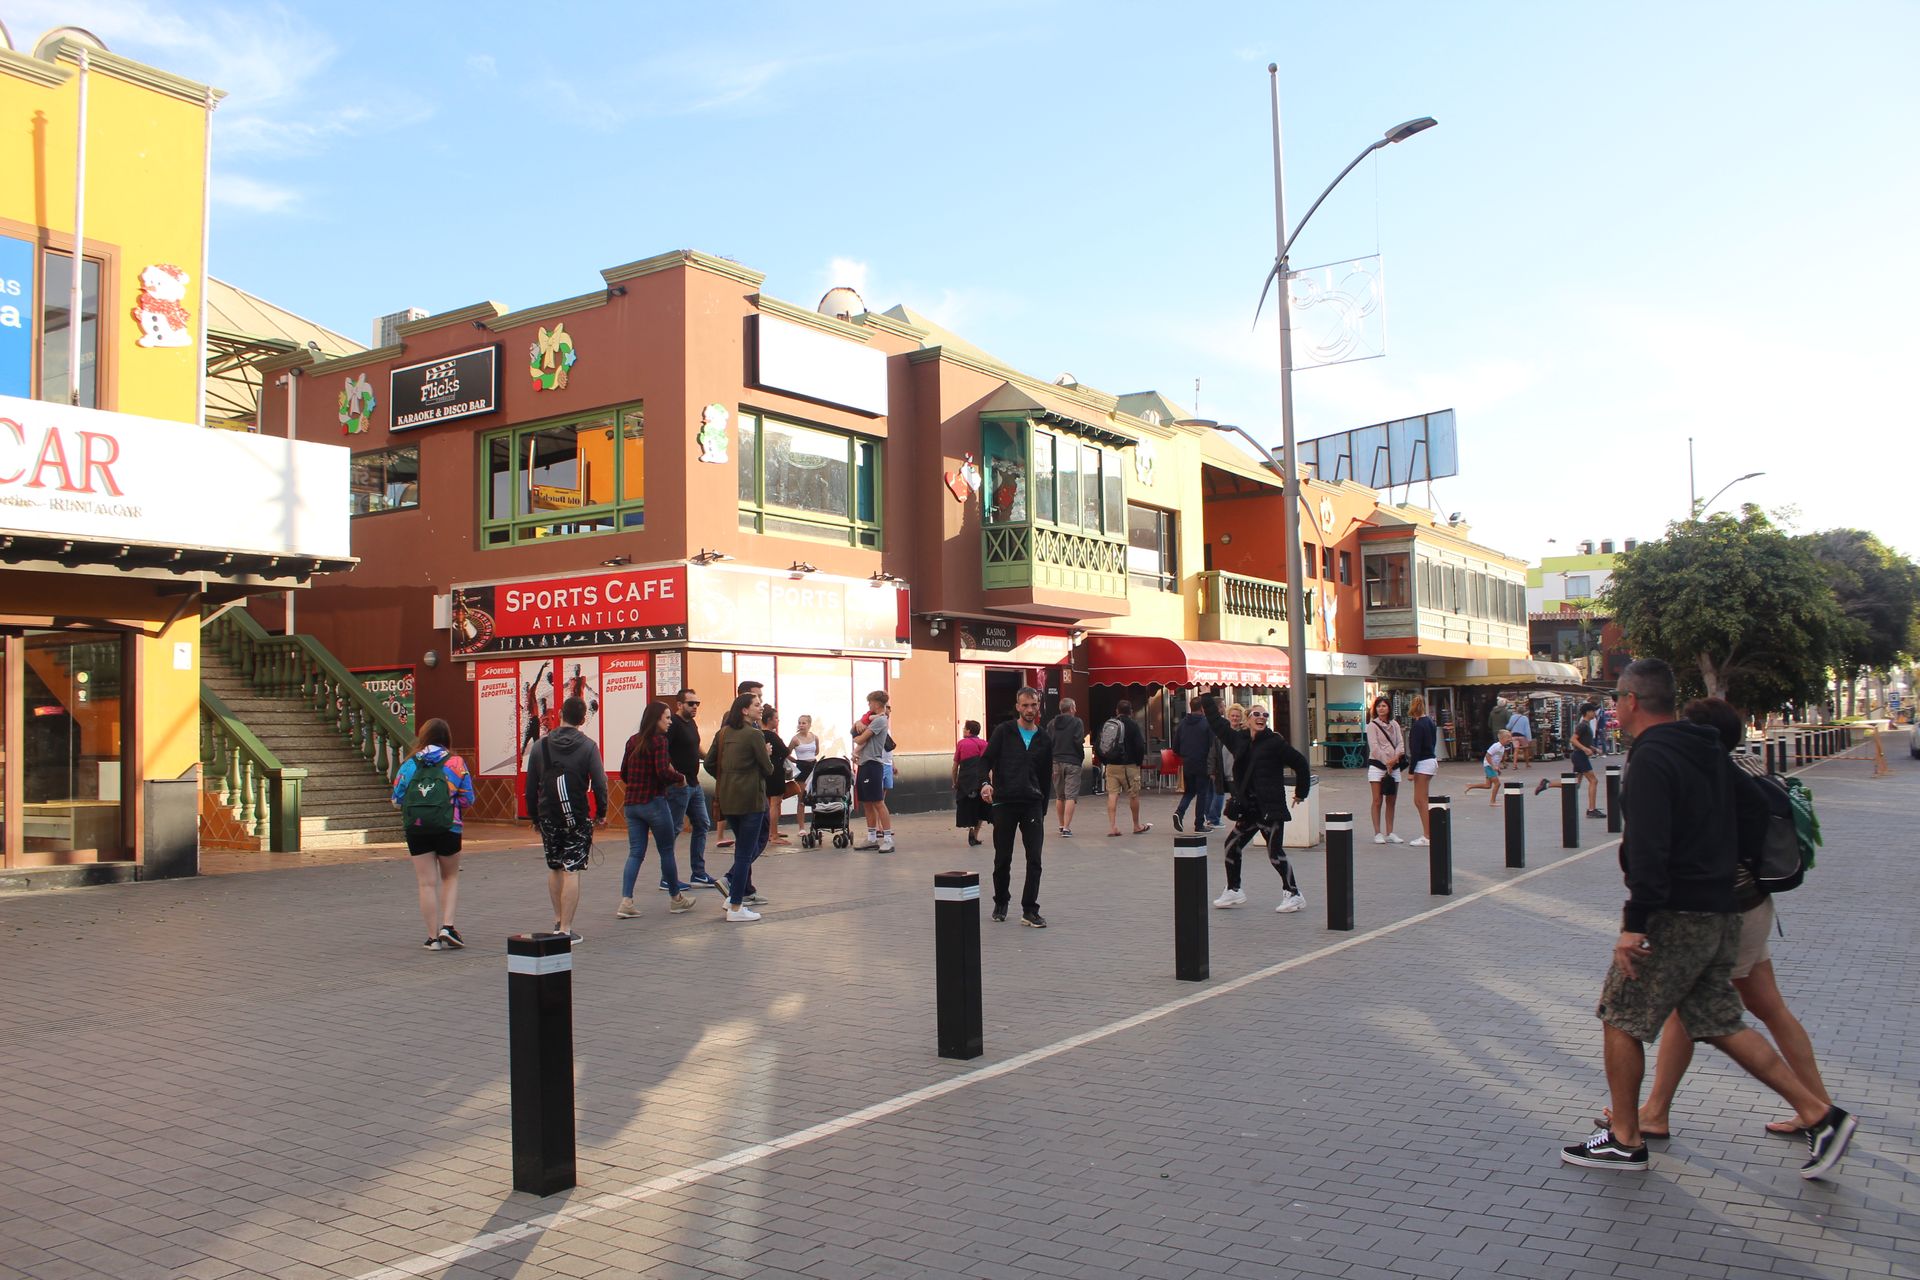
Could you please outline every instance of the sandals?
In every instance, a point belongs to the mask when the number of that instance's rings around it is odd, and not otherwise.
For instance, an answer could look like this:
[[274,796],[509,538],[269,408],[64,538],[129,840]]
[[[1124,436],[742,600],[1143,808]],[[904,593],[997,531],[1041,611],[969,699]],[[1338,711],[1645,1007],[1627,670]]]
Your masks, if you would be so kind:
[[[1642,1127],[1641,1132],[1642,1140],[1669,1140],[1672,1136],[1671,1131],[1653,1131]],[[1599,1116],[1592,1121],[1596,1128],[1611,1129],[1611,1107],[1604,1108]]]

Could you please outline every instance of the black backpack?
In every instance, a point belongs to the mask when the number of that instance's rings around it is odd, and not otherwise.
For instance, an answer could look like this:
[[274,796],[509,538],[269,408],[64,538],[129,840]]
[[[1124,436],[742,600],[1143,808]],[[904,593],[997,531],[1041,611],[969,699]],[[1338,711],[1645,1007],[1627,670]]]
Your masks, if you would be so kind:
[[550,738],[542,738],[539,744],[541,756],[541,779],[539,788],[537,816],[571,827],[588,825],[592,819],[589,806],[590,784],[584,776],[576,777],[563,768],[555,768],[551,759]]
[[1117,716],[1111,718],[1102,726],[1096,748],[1101,761],[1109,763],[1118,763],[1118,759],[1124,748],[1126,739],[1124,722]]
[[1750,869],[1760,890],[1769,894],[1785,893],[1799,887],[1805,878],[1806,863],[1791,795],[1786,785],[1772,776],[1747,775],[1755,795],[1764,801],[1766,812],[1765,831],[1756,860],[1750,862]]

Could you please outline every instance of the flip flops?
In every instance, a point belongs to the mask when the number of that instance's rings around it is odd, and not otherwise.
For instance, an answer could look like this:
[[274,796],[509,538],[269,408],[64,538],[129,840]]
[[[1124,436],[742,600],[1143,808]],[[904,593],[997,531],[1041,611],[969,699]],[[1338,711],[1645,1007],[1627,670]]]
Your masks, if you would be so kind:
[[[1641,1132],[1642,1140],[1669,1140],[1672,1136],[1671,1131],[1653,1131],[1642,1127]],[[1611,1129],[1611,1108],[1604,1108],[1599,1116],[1592,1121],[1596,1128]]]

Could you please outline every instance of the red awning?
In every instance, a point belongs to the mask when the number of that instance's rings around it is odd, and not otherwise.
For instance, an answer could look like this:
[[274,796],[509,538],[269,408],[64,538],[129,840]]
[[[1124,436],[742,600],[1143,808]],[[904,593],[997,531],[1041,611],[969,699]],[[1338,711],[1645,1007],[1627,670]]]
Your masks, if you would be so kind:
[[1090,684],[1159,684],[1175,686],[1218,684],[1259,687],[1289,686],[1288,661],[1285,651],[1267,646],[1151,637],[1098,635],[1087,638]]

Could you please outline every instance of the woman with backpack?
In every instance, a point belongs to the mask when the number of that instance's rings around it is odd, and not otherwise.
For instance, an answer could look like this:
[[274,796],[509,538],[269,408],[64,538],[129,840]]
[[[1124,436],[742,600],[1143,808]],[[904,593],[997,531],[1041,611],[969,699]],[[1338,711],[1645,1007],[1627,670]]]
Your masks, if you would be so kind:
[[738,694],[711,742],[704,761],[705,768],[716,780],[716,802],[719,814],[730,823],[734,836],[734,861],[724,878],[727,891],[727,921],[750,922],[761,918],[751,907],[764,903],[753,884],[751,867],[767,841],[767,785],[775,773],[756,709],[761,697],[756,693]]
[[990,808],[980,798],[980,790],[986,779],[986,764],[983,758],[988,745],[980,735],[982,725],[976,720],[967,720],[964,725],[964,734],[956,743],[953,756],[952,782],[956,799],[955,827],[968,830],[968,846],[976,847],[982,844],[980,828],[990,815]]
[[[1740,855],[1735,871],[1734,894],[1742,918],[1737,955],[1730,977],[1745,1009],[1765,1025],[1793,1073],[1831,1109],[1832,1102],[1816,1062],[1809,1034],[1786,1004],[1777,984],[1768,946],[1776,917],[1770,892],[1762,887],[1755,871],[1768,817],[1791,819],[1792,806],[1785,789],[1767,775],[1763,764],[1741,748],[1746,726],[1738,711],[1722,698],[1700,698],[1686,704],[1683,718],[1715,728],[1729,753],[1743,792],[1739,797]],[[1651,1086],[1639,1112],[1643,1138],[1664,1139],[1671,1136],[1670,1108],[1676,1091],[1691,1062],[1694,1045],[1676,1012],[1662,1028]],[[1767,1122],[1766,1133],[1792,1137],[1805,1133],[1796,1118]],[[1610,1127],[1610,1107],[1602,1113]]]
[[474,802],[473,780],[463,760],[450,752],[450,727],[444,719],[429,719],[418,731],[414,752],[399,768],[392,791],[392,801],[401,811],[410,858],[416,877],[419,909],[428,934],[422,949],[437,951],[462,948],[465,944],[454,924],[462,838],[462,816]]

